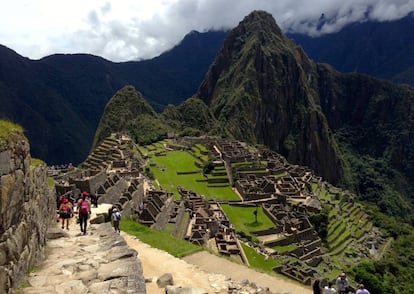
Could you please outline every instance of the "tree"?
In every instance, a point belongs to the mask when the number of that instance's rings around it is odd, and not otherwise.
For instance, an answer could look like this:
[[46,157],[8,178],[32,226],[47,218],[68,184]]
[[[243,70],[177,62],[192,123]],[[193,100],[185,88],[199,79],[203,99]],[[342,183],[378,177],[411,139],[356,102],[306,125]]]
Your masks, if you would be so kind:
[[258,206],[256,203],[256,209],[257,210],[253,211],[253,213],[255,217],[255,224],[259,223],[258,222],[257,216],[258,214]]

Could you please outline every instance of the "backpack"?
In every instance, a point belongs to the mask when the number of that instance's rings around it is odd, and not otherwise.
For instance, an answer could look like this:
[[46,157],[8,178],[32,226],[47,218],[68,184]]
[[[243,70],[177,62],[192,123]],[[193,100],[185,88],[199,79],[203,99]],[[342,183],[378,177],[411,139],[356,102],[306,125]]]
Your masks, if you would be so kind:
[[89,214],[89,202],[85,200],[83,200],[80,205],[80,214]]
[[69,206],[65,205],[64,204],[61,208],[60,213],[61,216],[70,217],[72,213],[72,212]]
[[114,212],[113,214],[113,218],[111,219],[118,221],[122,220],[121,219],[121,213],[117,211],[118,212]]

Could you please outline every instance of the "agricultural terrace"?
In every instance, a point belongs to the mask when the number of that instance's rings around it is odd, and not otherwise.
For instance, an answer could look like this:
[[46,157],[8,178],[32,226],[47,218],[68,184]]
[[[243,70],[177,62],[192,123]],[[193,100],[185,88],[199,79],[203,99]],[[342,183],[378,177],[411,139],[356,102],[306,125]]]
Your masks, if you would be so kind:
[[203,176],[201,168],[197,166],[203,166],[200,161],[196,166],[197,160],[188,151],[167,151],[162,155],[158,156],[152,155],[150,158],[150,170],[154,175],[162,189],[174,194],[177,199],[179,198],[177,191],[177,186],[180,186],[188,190],[190,190],[209,199],[213,199],[218,201],[241,200],[231,188],[228,183],[210,184],[207,180],[213,178],[227,180],[227,176],[217,176],[211,175]]
[[[340,191],[331,186],[330,191],[323,187],[319,187],[315,182],[312,186],[313,191],[319,198],[323,205],[329,205],[330,209],[328,215],[327,234],[324,245],[330,258],[330,263],[336,265],[336,268],[345,263],[350,262],[352,256],[356,256],[358,244],[365,242],[364,236],[372,229],[373,225],[369,217],[363,210],[361,205],[356,202],[343,201],[342,198],[347,197],[346,194],[339,195]],[[332,279],[339,274],[338,269],[327,274],[327,277]],[[318,266],[318,270],[323,270],[323,267]]]
[[[247,235],[253,237],[252,232],[257,231],[265,230],[276,226],[267,216],[263,211],[262,207],[258,207],[250,206],[252,207],[230,205],[226,204],[222,204],[221,207],[225,213],[232,224],[234,225],[237,232],[243,232]],[[255,212],[257,208],[257,222],[256,221]]]

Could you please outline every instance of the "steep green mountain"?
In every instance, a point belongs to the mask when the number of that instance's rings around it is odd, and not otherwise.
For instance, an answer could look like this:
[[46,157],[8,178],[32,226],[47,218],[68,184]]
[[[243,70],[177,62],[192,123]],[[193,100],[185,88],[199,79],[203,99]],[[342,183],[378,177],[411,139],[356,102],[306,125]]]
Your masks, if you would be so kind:
[[283,154],[289,161],[307,165],[332,183],[337,183],[343,178],[344,168],[341,156],[319,103],[316,66],[308,59],[302,50],[284,36],[271,15],[264,12],[254,12],[249,15],[234,29],[230,32],[210,69],[200,87],[197,95],[210,106],[222,129],[226,129],[236,138],[246,142],[263,144]]
[[142,144],[148,144],[166,137],[169,127],[162,122],[159,116],[142,96],[133,86],[126,86],[120,90],[111,98],[106,106],[102,117],[100,121],[96,132],[92,149],[96,147],[102,140],[109,136],[114,132],[123,132],[127,133],[133,138],[135,142]]
[[188,99],[179,105],[178,106],[168,105],[163,112],[162,116],[165,122],[172,126],[177,130],[182,132],[181,135],[198,135],[209,132],[215,127],[216,123],[215,119],[207,105],[201,100],[197,98],[193,97]]
[[350,167],[352,183],[363,199],[377,204],[383,212],[400,217],[410,222],[414,222],[412,215],[413,209],[414,151],[414,88],[408,86],[394,84],[388,81],[375,79],[368,76],[357,74],[340,74],[327,65],[318,65],[320,99],[322,108]]
[[220,129],[225,130],[237,139],[266,145],[285,156],[290,162],[306,165],[332,183],[339,183],[357,192],[362,199],[379,205],[381,211],[392,214],[412,223],[413,201],[413,141],[414,91],[412,87],[398,85],[361,74],[341,74],[328,65],[313,63],[301,49],[283,35],[270,14],[259,11],[249,15],[229,34],[199,89],[197,96],[207,103],[217,120]]

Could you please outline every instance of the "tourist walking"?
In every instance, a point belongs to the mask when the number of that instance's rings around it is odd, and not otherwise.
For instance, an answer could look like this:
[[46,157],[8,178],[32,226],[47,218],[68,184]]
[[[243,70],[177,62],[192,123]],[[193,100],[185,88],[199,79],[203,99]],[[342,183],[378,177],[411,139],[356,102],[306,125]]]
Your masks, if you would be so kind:
[[370,294],[370,293],[366,288],[365,290],[364,284],[360,284],[358,287],[358,289],[355,294]]
[[90,196],[91,203],[96,209],[98,206],[98,198],[96,194],[95,193],[91,193]]
[[116,207],[112,209],[111,220],[112,220],[115,232],[121,233],[120,232],[119,226],[121,218],[121,214]]
[[328,282],[328,285],[324,287],[323,292],[323,294],[335,294],[337,292],[335,288],[333,288],[333,284],[332,282]]
[[82,192],[82,198],[78,200],[77,207],[78,214],[81,232],[85,235],[86,235],[87,227],[87,221],[91,212],[91,206],[90,202],[86,198],[88,194],[87,192]]
[[68,200],[67,198],[63,198],[59,208],[59,215],[61,219],[62,223],[61,224],[61,228],[64,229],[66,222],[66,229],[69,230],[69,225],[70,219],[73,215],[73,209],[72,205]]
[[349,292],[349,282],[346,276],[346,273],[344,272],[342,272],[339,276],[336,281],[336,287],[338,291],[339,294],[348,294]]
[[313,284],[313,294],[323,294],[322,291],[322,289],[320,285],[320,280],[318,279],[316,279]]

